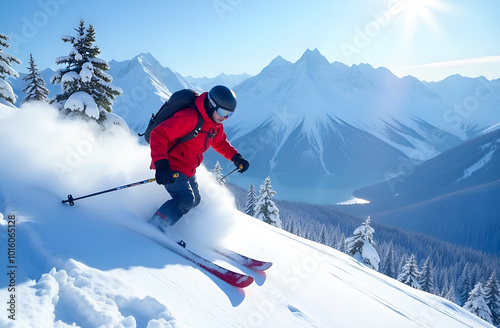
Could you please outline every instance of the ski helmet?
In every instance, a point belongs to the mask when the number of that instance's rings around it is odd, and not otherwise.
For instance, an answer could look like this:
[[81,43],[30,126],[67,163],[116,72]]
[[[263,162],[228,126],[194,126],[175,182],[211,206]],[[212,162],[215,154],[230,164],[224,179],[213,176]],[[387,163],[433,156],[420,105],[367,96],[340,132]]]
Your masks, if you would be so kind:
[[213,110],[215,110],[218,108],[222,108],[228,111],[235,111],[237,103],[235,93],[231,90],[225,86],[219,85],[215,86],[209,91],[208,96],[209,103]]

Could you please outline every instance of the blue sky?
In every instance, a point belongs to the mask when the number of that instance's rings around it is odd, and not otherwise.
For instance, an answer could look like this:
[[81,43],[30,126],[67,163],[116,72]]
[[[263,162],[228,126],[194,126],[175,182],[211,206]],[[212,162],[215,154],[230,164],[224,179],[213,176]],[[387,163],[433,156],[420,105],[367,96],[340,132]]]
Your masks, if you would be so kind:
[[96,43],[101,49],[100,57],[106,60],[126,60],[144,52],[150,52],[162,64],[183,75],[206,76],[213,77],[221,73],[236,74],[243,73],[256,74],[278,55],[294,63],[306,49],[317,48],[330,62],[337,61],[350,65],[368,63],[375,67],[386,66],[398,75],[411,74],[426,80],[438,80],[455,73],[472,76],[483,75],[489,78],[500,78],[500,1],[496,0],[313,0],[304,1],[234,0],[124,0],[120,1],[70,0],[26,0],[22,1],[4,1],[0,6],[0,32],[11,37],[11,47],[3,50],[19,57],[24,63],[13,68],[25,73],[30,51],[41,69],[48,67],[56,69],[55,58],[69,54],[70,46],[60,40],[63,35],[73,35],[81,17],[96,28]]

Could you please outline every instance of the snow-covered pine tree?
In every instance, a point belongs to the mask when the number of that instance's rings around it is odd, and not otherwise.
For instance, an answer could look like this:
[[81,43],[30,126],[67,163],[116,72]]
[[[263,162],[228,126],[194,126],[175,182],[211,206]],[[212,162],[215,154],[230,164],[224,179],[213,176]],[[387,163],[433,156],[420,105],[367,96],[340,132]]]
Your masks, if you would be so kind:
[[225,180],[221,178],[223,177],[222,172],[223,169],[219,162],[220,161],[217,161],[212,171],[212,173],[215,179],[219,184],[223,185],[225,184]]
[[438,293],[438,288],[436,288],[436,295],[444,298],[449,290],[449,283],[445,275],[443,281],[442,279],[442,284],[443,286],[439,292]]
[[307,229],[305,236],[305,238],[309,240],[314,241],[313,234],[311,229]]
[[485,293],[482,287],[481,282],[478,282],[473,289],[469,294],[467,302],[464,304],[463,308],[474,314],[491,324],[492,323],[491,312],[485,301]]
[[427,292],[431,293],[435,293],[434,278],[434,269],[432,268],[432,264],[430,258],[431,257],[428,257],[425,262],[420,273],[418,280],[419,283],[421,288],[420,289]]
[[402,271],[404,266],[405,266],[406,262],[408,261],[409,257],[405,252],[400,259],[397,267],[398,268],[396,272],[396,279]]
[[276,193],[272,188],[271,181],[269,177],[267,177],[264,182],[264,184],[260,186],[259,196],[258,198],[254,217],[267,223],[279,228],[283,227],[279,216],[279,211],[272,199]]
[[337,239],[338,235],[337,235],[336,231],[334,231],[330,230],[330,236],[328,242],[327,240],[327,245],[333,248],[336,248],[337,244]]
[[343,233],[341,233],[337,248],[337,250],[338,250],[343,253],[346,253],[346,241],[345,234]]
[[289,233],[295,234],[295,221],[292,219],[291,218],[288,222],[290,223],[287,226],[287,227],[286,231],[291,232]]
[[19,76],[18,72],[11,67],[12,63],[21,64],[21,61],[15,56],[7,53],[3,51],[2,47],[6,48],[10,47],[10,43],[6,42],[11,38],[6,35],[0,33],[0,98],[4,99],[13,105],[15,104],[17,97],[14,93],[13,90],[8,81],[9,77],[16,78],[20,77]]
[[437,284],[435,285],[436,291],[436,295],[440,296],[444,298],[448,292],[450,287],[450,282],[449,282],[447,273],[447,269],[444,269],[436,268],[435,272],[439,272],[439,274],[434,276],[441,276],[441,279],[435,279],[439,281],[440,281],[442,287],[440,291],[441,292],[438,292],[439,288]]
[[483,272],[479,266],[476,262],[470,271],[469,277],[470,277],[470,287],[471,291],[473,287],[478,281],[482,281],[483,285],[484,283]]
[[354,232],[352,237],[347,238],[345,242],[347,254],[366,264],[373,269],[378,271],[379,269],[380,258],[375,248],[375,243],[373,238],[374,230],[370,225],[370,218],[368,218],[360,227],[356,228]]
[[418,270],[418,266],[416,261],[415,259],[415,255],[412,254],[411,256],[403,267],[397,279],[397,280],[417,289],[421,289],[421,287],[418,281],[419,274]]
[[[246,201],[244,211],[244,213],[253,217],[255,214],[256,207],[257,201],[257,196],[255,188],[253,184],[253,182],[252,181],[246,197]],[[291,222],[292,225],[293,221],[292,221]]]
[[41,76],[38,70],[34,59],[30,52],[29,66],[27,67],[29,73],[22,80],[26,82],[26,86],[21,90],[26,94],[26,98],[22,102],[22,103],[34,101],[42,101],[47,102],[49,101],[48,97],[49,91],[45,86],[46,84],[44,80]]
[[461,306],[463,306],[467,300],[469,292],[471,291],[471,284],[469,268],[469,263],[466,263],[463,270],[458,283],[457,290],[457,304]]
[[387,252],[382,263],[383,263],[381,270],[382,273],[390,277],[395,278],[397,274],[396,272],[397,270],[397,266],[395,262],[394,251],[394,247],[392,243],[391,243],[388,248]]
[[114,124],[124,125],[124,121],[114,114],[107,114],[112,112],[112,106],[116,97],[122,95],[122,90],[111,84],[113,78],[104,72],[110,68],[107,62],[97,57],[100,53],[100,48],[94,45],[95,40],[95,31],[92,25],[85,29],[85,22],[81,18],[79,27],[75,29],[77,36],[63,36],[62,41],[72,44],[72,48],[67,56],[57,57],[56,64],[66,65],[66,67],[58,70],[52,77],[50,82],[53,84],[60,84],[62,93],[56,96],[51,102],[55,102],[60,110],[65,110],[69,112],[80,112],[101,122],[108,120],[112,120]]
[[456,293],[455,288],[453,284],[454,283],[451,283],[449,289],[444,297],[446,299],[454,303],[456,303]]
[[491,312],[492,322],[496,327],[500,327],[500,285],[495,271],[493,271],[484,288],[485,296],[485,300]]
[[294,231],[295,231],[294,234],[298,236],[302,236],[302,227],[300,223],[296,222],[295,228]]
[[321,227],[321,229],[318,242],[324,245],[327,245],[327,243],[326,228],[324,224]]

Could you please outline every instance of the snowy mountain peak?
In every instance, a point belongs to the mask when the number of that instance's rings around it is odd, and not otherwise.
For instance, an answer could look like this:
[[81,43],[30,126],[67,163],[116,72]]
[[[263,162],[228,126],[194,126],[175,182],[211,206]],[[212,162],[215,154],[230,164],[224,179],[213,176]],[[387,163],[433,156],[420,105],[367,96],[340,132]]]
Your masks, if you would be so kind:
[[331,65],[325,57],[320,53],[318,49],[314,49],[314,50],[307,49],[301,57],[296,63],[296,65],[306,65],[306,67],[312,69],[312,68],[316,69],[331,70]]
[[258,83],[258,81],[264,78],[271,78],[275,77],[277,78],[281,78],[282,74],[288,69],[294,65],[280,56],[277,56],[258,74],[258,78],[250,78],[242,82],[244,83],[251,82],[247,84],[252,84]]
[[[271,136],[258,148],[259,154],[253,166],[255,172],[293,175],[298,172],[313,171],[336,179],[332,184],[346,183],[364,185],[368,180],[381,181],[401,174],[401,168],[405,166],[412,167],[417,163],[435,156],[441,152],[459,144],[462,130],[456,123],[465,123],[467,118],[451,112],[454,104],[461,102],[477,88],[489,91],[493,87],[480,85],[480,80],[474,80],[475,85],[468,85],[460,91],[461,97],[448,85],[432,85],[426,84],[413,77],[399,78],[385,68],[374,68],[368,64],[353,65],[349,67],[339,63],[330,64],[318,50],[307,50],[296,63],[289,63],[279,56],[257,75],[246,80],[234,89],[238,97],[239,114],[226,123],[228,133],[232,138],[231,142],[238,148],[248,148],[248,142],[256,135]],[[497,95],[492,93],[485,101],[477,105],[483,108],[472,113],[485,118],[499,115],[492,110]],[[300,160],[290,163],[291,153]],[[489,125],[479,124],[484,129],[491,126],[492,119]]]
[[373,69],[369,64],[368,67],[360,65],[354,65],[349,68],[346,72],[344,79],[345,83],[351,87],[362,90],[369,88],[374,88],[375,86],[370,78],[364,73],[369,68]]
[[277,68],[282,67],[286,67],[292,65],[292,63],[286,60],[282,57],[280,56],[275,57],[266,68],[271,68],[275,67]]
[[114,107],[114,112],[126,120],[130,128],[136,131],[144,131],[150,118],[152,113],[156,113],[164,101],[168,99],[173,92],[186,88],[197,89],[181,76],[175,73],[167,67],[163,67],[150,53],[142,53],[129,60],[119,62],[113,61],[109,63],[111,67],[109,74],[114,77],[114,83],[122,88],[124,92],[122,97],[118,97]]
[[164,67],[160,64],[156,58],[149,53],[141,53],[141,54],[137,56],[132,60],[136,60],[144,66],[147,66],[152,68],[156,70],[160,69],[169,69]]
[[[357,65],[358,68],[363,71],[368,70],[375,70],[375,68],[371,65],[367,63],[361,63]],[[355,65],[354,65],[352,66],[357,66]]]
[[317,59],[321,60],[326,59],[317,48],[316,48],[312,50],[310,49],[306,49],[302,56],[298,61],[305,59],[311,59],[315,60]]
[[143,53],[139,55],[138,55],[132,59],[132,62],[136,62],[143,66],[151,69],[157,71],[155,70],[159,70],[166,69],[149,53]]
[[109,62],[111,69],[112,77],[120,79],[122,75],[127,75],[135,70],[144,71],[150,75],[158,75],[163,72],[167,71],[172,74],[174,73],[168,68],[163,67],[156,59],[156,58],[149,53],[142,53],[129,60],[121,61],[120,62],[113,60]]
[[146,53],[142,53],[136,56],[135,58],[142,58],[153,62],[157,62],[156,58],[150,53],[148,52]]

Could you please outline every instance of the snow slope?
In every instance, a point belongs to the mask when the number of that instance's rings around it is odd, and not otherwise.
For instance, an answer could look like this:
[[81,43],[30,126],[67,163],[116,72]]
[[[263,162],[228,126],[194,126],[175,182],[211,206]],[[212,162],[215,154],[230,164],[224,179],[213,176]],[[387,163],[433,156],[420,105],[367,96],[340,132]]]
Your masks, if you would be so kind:
[[[182,219],[175,228],[193,249],[225,266],[253,275],[256,282],[244,290],[236,289],[212,276],[158,244],[154,239],[162,241],[165,237],[146,223],[150,215],[166,199],[166,192],[157,184],[148,184],[78,201],[71,207],[61,203],[68,193],[78,196],[150,177],[148,148],[139,144],[137,138],[118,128],[103,134],[96,125],[60,119],[56,111],[46,105],[25,105],[19,110],[0,105],[0,146],[2,157],[0,164],[0,244],[3,249],[1,259],[3,270],[7,270],[8,222],[15,215],[15,280],[7,281],[5,273],[0,280],[0,298],[4,308],[0,317],[0,327],[357,327],[491,327],[480,319],[444,299],[418,291],[369,269],[354,259],[334,250],[289,234],[238,212],[228,191],[214,183],[204,167],[198,171],[203,202]],[[256,273],[238,265],[226,262],[203,245],[220,243],[251,256],[273,261],[275,265],[265,273]],[[15,322],[8,317],[6,300],[15,299]],[[16,290],[10,292],[13,283]]]

